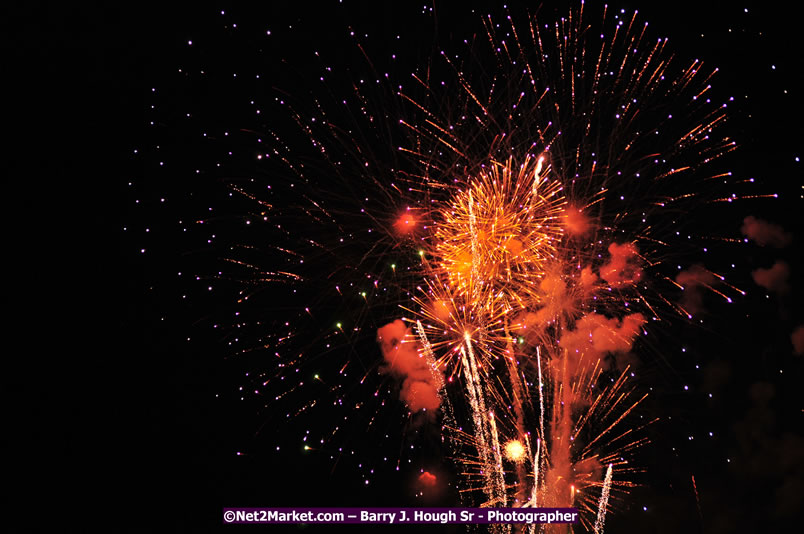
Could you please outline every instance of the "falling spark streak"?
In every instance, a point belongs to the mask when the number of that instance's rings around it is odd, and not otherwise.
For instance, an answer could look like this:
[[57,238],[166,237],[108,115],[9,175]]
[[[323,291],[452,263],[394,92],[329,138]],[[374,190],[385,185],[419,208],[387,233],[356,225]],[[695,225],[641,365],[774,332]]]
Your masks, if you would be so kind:
[[478,398],[478,392],[476,388],[475,377],[463,346],[461,346],[460,351],[462,356],[462,360],[464,372],[467,382],[467,391],[469,395],[469,401],[472,412],[473,423],[475,432],[475,438],[481,461],[481,471],[486,481],[485,487],[489,500],[493,500],[493,496],[488,493],[493,487],[492,471],[490,462],[483,416],[484,410],[481,410]]
[[478,441],[481,457],[483,462],[482,469],[487,481],[486,490],[489,505],[491,506],[506,502],[506,496],[504,478],[496,424],[493,413],[487,411],[485,397],[481,383],[479,371],[473,348],[470,335],[465,333],[468,361],[464,363],[468,381],[467,386],[469,390],[475,426],[475,436]]
[[534,171],[534,178],[532,188],[532,195],[535,197],[538,193],[538,187],[540,183],[540,175],[542,168],[544,160],[544,156],[540,156],[538,159],[536,168]]
[[489,422],[490,432],[496,479],[495,478],[497,504],[505,507],[507,504],[507,494],[505,490],[505,484],[501,450],[500,449],[500,442],[494,412],[489,412]]
[[[433,381],[438,387],[438,394],[441,401],[440,405],[443,415],[443,426],[447,428],[457,428],[453,407],[445,387],[446,384],[438,368],[434,353],[421,321],[417,319],[417,330]],[[457,444],[458,437],[452,433],[448,435],[453,444]]]
[[537,508],[538,506],[538,499],[540,478],[539,474],[540,470],[541,439],[537,439],[537,444],[536,453],[534,457],[533,467],[534,481],[531,493],[531,497],[526,506]]
[[[537,438],[536,441],[536,456],[533,457],[533,487],[530,493],[530,500],[525,505],[526,507],[537,508],[539,507],[539,483],[541,479],[539,476],[539,471],[541,467],[542,440]],[[533,534],[536,530],[536,524],[534,523],[528,527],[528,533]]]
[[594,527],[594,532],[597,534],[602,534],[603,530],[607,506],[608,506],[608,502],[612,477],[612,464],[609,464],[607,470],[599,503],[597,517]]
[[536,351],[537,355],[537,363],[539,386],[539,412],[540,434],[539,438],[540,440],[544,439],[545,434],[544,425],[544,406],[543,383],[542,373],[541,356],[541,348],[537,347]]
[[691,475],[691,479],[696,499],[696,504],[698,513],[702,524],[703,524],[703,517],[701,507],[700,499],[694,475]]
[[417,330],[422,346],[426,361],[434,383],[438,385],[438,390],[441,395],[445,384],[440,372],[438,370],[436,360],[433,351],[432,346],[429,341],[422,325],[421,320],[417,320]]

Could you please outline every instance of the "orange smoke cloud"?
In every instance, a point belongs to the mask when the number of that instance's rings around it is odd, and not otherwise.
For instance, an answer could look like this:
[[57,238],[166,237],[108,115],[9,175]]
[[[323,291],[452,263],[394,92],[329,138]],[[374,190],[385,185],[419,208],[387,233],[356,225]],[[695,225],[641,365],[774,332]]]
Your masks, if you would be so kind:
[[777,248],[781,248],[787,246],[792,240],[792,235],[784,231],[781,226],[751,216],[744,218],[744,223],[741,228],[742,234],[754,241],[761,246],[771,246]]
[[798,355],[804,354],[804,324],[796,328],[791,335],[791,340],[793,345],[794,353]]
[[525,336],[529,343],[535,342],[536,336],[539,333],[543,318],[542,314],[531,312],[522,312],[516,319],[513,328],[519,335]]
[[686,270],[679,272],[675,280],[679,285],[683,286],[684,293],[682,297],[681,306],[690,314],[695,314],[703,311],[703,297],[701,288],[713,285],[719,281],[712,273],[705,269],[702,265],[696,264]]
[[547,295],[553,298],[560,298],[564,293],[566,289],[566,284],[559,275],[552,274],[547,274],[540,283],[540,289]]
[[405,211],[394,223],[394,227],[397,232],[401,234],[406,235],[410,233],[416,229],[418,221],[416,217],[409,211]]
[[615,288],[633,284],[639,281],[642,276],[642,269],[635,263],[638,259],[638,251],[636,247],[633,243],[627,243],[620,245],[616,243],[611,243],[608,250],[611,257],[609,262],[600,267],[600,277]]
[[545,276],[540,283],[539,288],[543,294],[543,302],[544,306],[536,312],[536,322],[543,325],[551,322],[560,315],[569,311],[572,306],[572,299],[567,293],[567,287],[565,282],[560,275],[552,273]]
[[588,358],[602,358],[605,354],[625,353],[631,350],[634,340],[639,333],[642,326],[646,321],[642,314],[637,313],[626,316],[620,320],[593,313],[584,316],[577,321],[574,330],[564,332],[559,342],[561,346],[567,349],[569,361],[575,366],[582,355]]
[[446,487],[447,477],[441,474],[436,468],[432,471],[421,470],[421,473],[411,481],[414,489],[418,497],[422,499],[425,504],[430,505],[435,505],[440,502]]
[[439,387],[443,379],[439,371],[431,368],[426,359],[418,350],[418,344],[410,337],[410,329],[406,328],[402,320],[397,320],[379,329],[377,338],[387,365],[385,370],[402,379],[402,385],[400,397],[412,412],[417,412],[422,410],[435,411],[440,406]]
[[591,222],[589,218],[578,209],[573,207],[568,207],[564,213],[564,227],[570,235],[580,236],[586,234],[591,229]]
[[757,284],[772,292],[779,294],[784,294],[790,292],[790,286],[788,282],[790,271],[788,264],[782,261],[776,261],[773,266],[768,269],[761,268],[752,272],[752,277]]
[[526,335],[531,333],[535,334],[553,322],[558,316],[571,312],[574,307],[574,298],[567,293],[567,285],[561,275],[556,273],[547,273],[538,285],[541,295],[541,308],[531,312],[524,312],[517,317],[514,328],[518,333]]
[[580,284],[584,289],[588,289],[598,282],[599,278],[593,271],[591,267],[587,266],[582,269],[580,279]]
[[421,486],[428,487],[432,487],[436,485],[437,480],[436,476],[426,471],[425,471],[418,477],[418,481]]

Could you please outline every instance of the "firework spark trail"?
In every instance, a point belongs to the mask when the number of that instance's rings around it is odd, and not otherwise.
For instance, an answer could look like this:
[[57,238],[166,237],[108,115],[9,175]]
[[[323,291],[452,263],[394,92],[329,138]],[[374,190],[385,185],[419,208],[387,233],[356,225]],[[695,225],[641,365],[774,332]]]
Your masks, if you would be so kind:
[[491,411],[488,418],[490,435],[494,462],[496,494],[497,506],[507,506],[507,494],[505,486],[504,472],[500,447],[500,442],[495,415],[493,411]]
[[[469,358],[467,358],[467,352],[462,345],[460,349],[464,371],[467,381],[467,388],[473,421],[475,442],[480,461],[480,471],[485,481],[483,488],[487,496],[487,506],[494,506],[504,493],[504,488],[499,488],[499,481],[495,475],[499,475],[492,457],[488,444],[491,439],[490,432],[486,424],[486,414],[482,400],[482,392],[479,388],[470,337],[466,333],[466,345],[469,349]],[[510,531],[510,526],[497,524],[492,526],[492,532],[501,532]]]
[[[515,420],[515,437],[518,443],[523,444],[524,454],[525,458],[530,458],[532,454],[529,436],[526,430],[524,411],[523,407],[525,398],[522,391],[522,386],[516,362],[512,356],[506,359],[511,385],[512,401]],[[515,498],[515,502],[520,504],[525,501],[526,489],[524,482],[525,478],[526,464],[523,460],[523,462],[516,462],[517,478],[517,490]]]
[[427,365],[431,371],[433,382],[437,387],[439,394],[443,393],[445,383],[441,374],[438,370],[435,356],[431,345],[427,337],[424,329],[420,320],[416,320],[417,329],[417,333],[422,346],[422,350],[424,353]]
[[691,475],[691,478],[694,491],[696,500],[696,504],[699,517],[702,525],[703,523],[703,516],[701,507],[700,498],[697,488],[697,486],[694,475]]
[[462,358],[462,363],[465,376],[467,382],[466,386],[469,398],[469,404],[471,409],[477,449],[480,461],[480,470],[486,481],[484,488],[489,500],[493,500],[493,495],[489,494],[493,487],[492,470],[490,464],[484,421],[483,417],[484,411],[480,409],[477,393],[475,377],[463,346],[461,346],[460,351]]
[[[528,507],[538,508],[539,506],[538,498],[540,490],[540,484],[542,479],[540,475],[541,465],[541,439],[537,438],[536,449],[536,453],[533,460],[533,474],[534,480],[529,501],[523,506]],[[534,534],[537,524],[531,524],[528,530],[530,534]]]
[[[515,358],[513,340],[511,336],[509,326],[506,319],[505,334],[507,339],[504,360],[506,364],[509,378],[511,383],[511,391],[512,401],[515,418],[515,431],[517,443],[523,444],[525,458],[529,459],[532,454],[529,434],[526,430],[524,406],[527,395],[520,373],[518,362]],[[524,482],[526,474],[526,463],[520,460],[516,463],[517,477],[517,491],[513,501],[520,505],[526,501],[526,488]]]
[[541,348],[537,346],[536,350],[537,358],[538,380],[539,402],[539,441],[543,440],[545,435],[544,422],[544,400],[543,387],[544,387],[542,375],[541,352]]
[[500,444],[493,412],[487,410],[486,397],[480,375],[479,368],[472,345],[472,339],[467,332],[465,336],[468,358],[468,372],[471,376],[470,389],[470,398],[475,401],[472,405],[475,409],[473,416],[475,420],[475,431],[483,461],[482,469],[489,483],[486,488],[489,506],[505,505],[506,499],[505,483],[500,450]]
[[537,161],[537,165],[534,171],[534,178],[532,186],[532,196],[535,197],[538,195],[538,188],[540,184],[540,175],[543,165],[544,160],[544,156],[540,156]]
[[533,468],[534,482],[532,487],[531,496],[529,503],[529,507],[538,507],[538,498],[541,478],[540,474],[541,468],[541,446],[542,440],[537,438],[537,449],[534,458]]
[[455,417],[453,406],[445,387],[446,383],[438,368],[434,353],[421,320],[417,320],[416,328],[427,363],[431,371],[433,383],[438,385],[438,394],[441,400],[442,422],[442,426],[448,430],[442,438],[450,439],[454,446],[457,446],[459,442],[455,431],[458,427]]
[[597,516],[594,528],[595,534],[602,534],[603,530],[606,512],[608,504],[610,490],[612,478],[612,464],[609,464],[607,469],[602,492],[598,508]]

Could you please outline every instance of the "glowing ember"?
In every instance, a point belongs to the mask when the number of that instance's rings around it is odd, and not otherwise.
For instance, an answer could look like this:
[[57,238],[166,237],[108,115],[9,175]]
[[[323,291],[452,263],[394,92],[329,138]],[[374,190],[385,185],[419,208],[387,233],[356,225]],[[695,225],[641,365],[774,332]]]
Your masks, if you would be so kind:
[[509,460],[513,462],[518,463],[525,461],[526,457],[526,449],[520,441],[516,440],[510,440],[505,445],[505,457]]

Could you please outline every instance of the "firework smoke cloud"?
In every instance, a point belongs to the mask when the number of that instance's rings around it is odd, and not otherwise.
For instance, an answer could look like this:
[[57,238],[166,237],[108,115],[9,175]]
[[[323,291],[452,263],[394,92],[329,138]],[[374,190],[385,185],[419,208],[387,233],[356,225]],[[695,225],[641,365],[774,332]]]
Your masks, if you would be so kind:
[[416,341],[412,337],[410,329],[406,328],[402,320],[397,320],[377,330],[377,337],[386,364],[385,371],[390,373],[402,381],[400,397],[412,412],[427,411],[434,412],[440,406],[439,388],[443,381],[439,371],[433,368],[419,351]]

